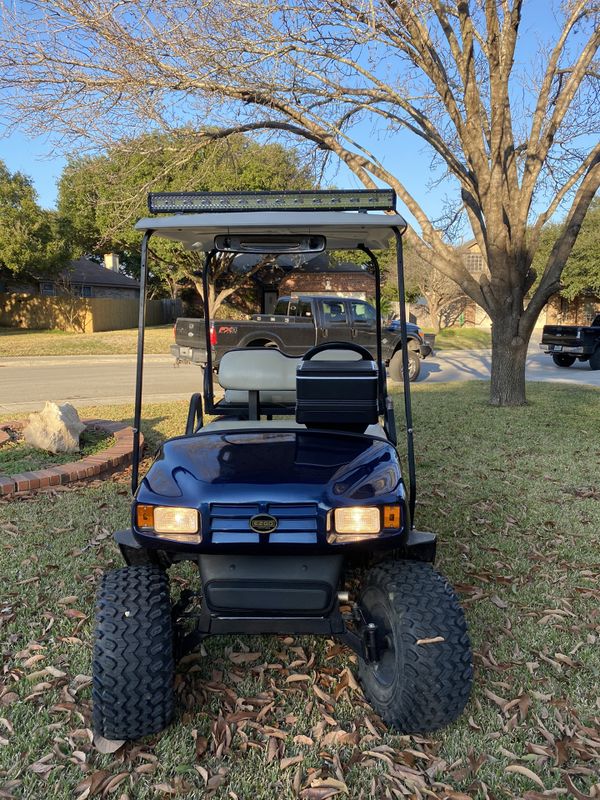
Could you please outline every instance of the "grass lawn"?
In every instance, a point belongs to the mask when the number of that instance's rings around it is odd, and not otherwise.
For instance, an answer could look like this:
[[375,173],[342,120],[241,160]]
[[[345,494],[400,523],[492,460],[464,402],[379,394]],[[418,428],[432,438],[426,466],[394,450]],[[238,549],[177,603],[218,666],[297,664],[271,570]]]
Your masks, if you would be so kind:
[[[74,333],[55,330],[51,331],[23,330],[11,328],[0,328],[0,357],[82,355],[93,354],[98,355],[135,354],[137,343],[137,328],[85,334]],[[173,333],[173,326],[170,324],[146,328],[145,341],[145,353],[169,355],[169,346],[174,342]]]
[[22,438],[6,443],[0,447],[0,474],[11,475],[27,471],[38,470],[67,463],[92,455],[110,447],[115,441],[113,436],[105,431],[94,429],[86,429],[80,436],[80,453],[53,453],[29,446]]
[[[530,384],[528,407],[496,410],[486,405],[487,386],[470,383],[413,387],[419,489],[418,526],[440,534],[438,567],[457,587],[468,616],[476,664],[475,690],[464,716],[447,730],[427,737],[401,737],[385,728],[364,701],[349,672],[354,656],[328,641],[302,637],[262,637],[215,639],[177,668],[177,721],[164,733],[110,755],[99,755],[90,744],[90,662],[95,588],[101,572],[123,563],[111,537],[112,530],[128,524],[129,496],[124,477],[0,504],[0,615],[4,688],[0,708],[0,797],[33,798],[107,797],[134,800],[165,797],[323,800],[336,795],[352,798],[493,798],[599,798],[600,738],[600,486],[596,467],[600,446],[597,388]],[[146,433],[152,443],[184,429],[186,410],[184,403],[148,406]],[[90,415],[121,419],[128,409],[90,408]],[[192,572],[174,567],[175,584],[184,586]]]
[[473,328],[457,327],[442,330],[436,335],[435,344],[435,350],[466,349],[480,349],[491,348],[491,334],[489,330]]

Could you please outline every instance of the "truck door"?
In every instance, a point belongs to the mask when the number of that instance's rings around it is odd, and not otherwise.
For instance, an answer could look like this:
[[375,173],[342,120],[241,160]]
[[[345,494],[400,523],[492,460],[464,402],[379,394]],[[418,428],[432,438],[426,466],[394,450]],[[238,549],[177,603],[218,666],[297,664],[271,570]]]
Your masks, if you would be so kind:
[[293,356],[301,356],[315,345],[316,338],[315,329],[316,322],[313,316],[313,311],[311,301],[300,299],[291,299],[289,306],[289,319],[290,327],[286,334],[286,353]]
[[349,316],[350,310],[347,301],[341,298],[333,297],[330,299],[319,301],[320,323],[317,332],[317,344],[329,342],[341,342],[352,341],[352,336]]
[[370,304],[359,300],[350,300],[351,326],[351,331],[352,341],[367,348],[375,359],[377,351],[376,311]]

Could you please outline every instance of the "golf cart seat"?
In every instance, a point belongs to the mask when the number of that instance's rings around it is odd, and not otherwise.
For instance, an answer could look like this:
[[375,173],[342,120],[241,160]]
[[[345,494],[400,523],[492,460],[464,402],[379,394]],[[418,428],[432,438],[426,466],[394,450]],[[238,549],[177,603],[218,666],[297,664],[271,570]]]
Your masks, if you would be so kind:
[[218,380],[225,393],[225,404],[230,405],[248,405],[250,419],[258,419],[260,405],[294,404],[296,399],[296,368],[301,359],[285,355],[276,348],[241,348],[229,351],[224,354],[219,365]]

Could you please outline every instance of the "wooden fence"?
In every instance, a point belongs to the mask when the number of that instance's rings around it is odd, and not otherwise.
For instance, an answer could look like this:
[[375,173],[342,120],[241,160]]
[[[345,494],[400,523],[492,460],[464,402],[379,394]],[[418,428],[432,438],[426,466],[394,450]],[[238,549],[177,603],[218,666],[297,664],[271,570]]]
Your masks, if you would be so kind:
[[[89,298],[84,299],[67,296],[47,297],[36,295],[11,293],[7,294],[1,293],[0,298],[0,326],[30,329],[55,329],[88,333],[138,327],[138,303],[136,299]],[[181,314],[180,303],[171,301],[149,300],[146,307],[146,324],[153,325],[168,323]]]

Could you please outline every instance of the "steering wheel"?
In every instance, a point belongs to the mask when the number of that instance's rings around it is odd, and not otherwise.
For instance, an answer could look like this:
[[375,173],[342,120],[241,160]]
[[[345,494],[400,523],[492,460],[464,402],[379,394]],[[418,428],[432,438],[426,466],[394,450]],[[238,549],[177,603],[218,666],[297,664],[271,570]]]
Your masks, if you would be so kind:
[[354,352],[360,355],[362,360],[372,361],[373,357],[369,351],[363,346],[350,342],[333,342],[329,343],[324,343],[311,348],[302,356],[302,361],[310,361],[313,357],[322,352],[328,350],[344,350]]

